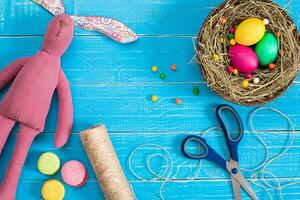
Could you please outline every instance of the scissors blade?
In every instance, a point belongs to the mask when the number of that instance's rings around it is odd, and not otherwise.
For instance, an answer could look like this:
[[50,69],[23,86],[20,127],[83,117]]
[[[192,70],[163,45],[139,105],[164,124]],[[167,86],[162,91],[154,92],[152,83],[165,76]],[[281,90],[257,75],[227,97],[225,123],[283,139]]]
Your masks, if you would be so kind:
[[[232,186],[234,194],[234,199],[237,200],[241,200],[241,186],[237,180],[232,176],[231,175]],[[239,169],[239,165],[237,161],[235,161],[232,159],[231,159],[227,167],[232,169],[233,168]]]
[[234,178],[232,177],[234,176],[231,176],[232,186],[234,194],[234,199],[237,200],[241,200],[241,192],[240,187],[241,189],[239,182]]
[[[253,200],[258,200],[258,199],[255,193],[249,185],[247,181],[244,176],[240,173],[239,168],[238,162],[235,161],[231,159],[231,161],[229,162],[227,162],[227,169],[231,175],[231,179],[232,178],[236,181],[232,181],[233,188],[234,190],[234,194],[237,194],[235,192],[238,190],[236,186],[234,185],[237,183],[240,185],[239,188],[240,191],[240,186],[244,189]],[[234,170],[232,169],[238,169],[237,174],[233,173]],[[241,196],[240,192],[239,190],[239,195]],[[234,196],[237,197],[236,195]]]
[[253,200],[258,200],[258,198],[253,190],[249,185],[247,181],[244,177],[239,171],[237,174],[232,174],[231,172],[231,175],[240,185],[248,194]]

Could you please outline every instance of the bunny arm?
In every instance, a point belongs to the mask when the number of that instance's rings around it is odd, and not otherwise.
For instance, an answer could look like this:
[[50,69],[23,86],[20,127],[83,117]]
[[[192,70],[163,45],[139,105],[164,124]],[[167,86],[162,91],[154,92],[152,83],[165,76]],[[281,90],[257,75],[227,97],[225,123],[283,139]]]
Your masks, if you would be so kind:
[[59,103],[58,118],[57,127],[57,131],[55,137],[55,146],[57,147],[61,147],[65,145],[69,137],[70,132],[71,132],[73,121],[73,115],[72,98],[69,83],[63,71],[61,70],[60,69],[59,82],[57,88]]
[[0,90],[2,90],[4,86],[8,84],[8,82],[12,80],[22,68],[30,59],[30,57],[24,57],[26,58],[19,59],[10,64],[6,67],[0,72]]

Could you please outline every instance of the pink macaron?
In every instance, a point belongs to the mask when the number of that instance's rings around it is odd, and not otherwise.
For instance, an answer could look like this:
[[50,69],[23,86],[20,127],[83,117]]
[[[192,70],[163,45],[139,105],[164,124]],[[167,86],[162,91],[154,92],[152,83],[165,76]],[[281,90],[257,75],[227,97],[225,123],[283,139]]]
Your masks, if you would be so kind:
[[71,161],[66,162],[63,166],[61,170],[61,174],[63,181],[69,185],[76,187],[80,187],[84,185],[87,179],[87,171],[84,165],[81,163],[75,160],[71,160]]

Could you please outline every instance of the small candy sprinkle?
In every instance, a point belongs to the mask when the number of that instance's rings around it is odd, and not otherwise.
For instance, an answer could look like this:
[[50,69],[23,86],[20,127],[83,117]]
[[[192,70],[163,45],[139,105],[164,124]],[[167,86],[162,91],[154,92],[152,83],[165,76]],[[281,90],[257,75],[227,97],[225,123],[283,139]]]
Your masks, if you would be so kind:
[[177,68],[176,64],[173,64],[171,67],[172,70],[175,71],[177,70]]
[[264,19],[263,21],[265,25],[268,25],[269,24],[269,20],[268,19]]
[[151,99],[153,103],[154,102],[157,102],[158,98],[158,96],[156,95],[152,95]]
[[234,69],[233,72],[234,75],[238,75],[239,71],[238,73],[238,69]]
[[227,21],[225,17],[221,17],[220,19],[220,23],[223,25],[226,24]]
[[249,81],[248,80],[244,80],[242,83],[243,88],[248,88],[249,86]]
[[151,70],[153,71],[151,72],[157,72],[158,68],[157,66],[152,66]]
[[249,79],[253,78],[252,77],[252,75],[250,74],[246,74],[246,78]]
[[234,38],[234,34],[231,33],[227,35],[228,40],[230,40]]
[[276,35],[278,39],[279,38],[281,34],[279,30],[277,33],[276,31]]
[[236,32],[236,28],[235,27],[231,27],[233,28],[230,28],[229,32],[232,33],[232,34]]
[[175,101],[176,104],[178,105],[182,104],[182,103],[181,99],[178,99],[178,97]]
[[222,43],[224,43],[224,38],[222,37],[220,37],[220,43],[224,44]]
[[253,79],[253,83],[258,84],[260,81],[260,79],[256,77],[256,78]]
[[270,62],[269,67],[270,70],[274,70],[276,67],[277,66],[273,63],[271,63]]
[[227,68],[227,72],[230,74],[232,74],[234,70],[232,66],[230,66]]
[[160,76],[160,78],[164,80],[166,77],[167,76],[163,73],[161,73]]
[[220,59],[218,55],[216,54],[213,55],[213,60],[216,61],[218,61]]
[[195,95],[199,95],[200,91],[199,88],[195,87],[194,89],[193,87],[193,92]]
[[236,43],[237,42],[233,39],[232,40],[231,38],[230,43],[233,47]]

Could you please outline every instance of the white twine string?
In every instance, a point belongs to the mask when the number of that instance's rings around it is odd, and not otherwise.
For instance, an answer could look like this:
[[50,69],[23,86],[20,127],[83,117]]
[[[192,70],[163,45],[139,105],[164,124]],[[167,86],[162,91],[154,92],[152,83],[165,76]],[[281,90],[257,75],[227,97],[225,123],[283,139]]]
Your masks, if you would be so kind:
[[[142,181],[152,181],[163,180],[163,182],[161,186],[159,191],[160,199],[164,200],[163,194],[163,190],[165,186],[165,184],[172,181],[171,176],[173,172],[174,168],[174,162],[169,151],[164,147],[160,145],[156,144],[143,144],[138,146],[134,149],[133,150],[129,156],[128,160],[128,164],[130,172],[138,179]],[[144,178],[137,174],[134,169],[132,165],[132,161],[135,154],[140,150],[149,147],[153,147],[160,150],[164,152],[166,154],[157,153],[149,155],[146,159],[146,166],[148,170],[154,177],[155,178]],[[164,166],[161,166],[161,171],[163,171],[162,175],[160,175],[154,171],[151,167],[151,160],[158,157],[159,157],[163,159],[166,163]],[[193,176],[189,177],[188,176],[188,180],[177,180],[177,182],[184,183],[190,182],[196,179],[199,175],[201,170],[202,164],[202,160],[198,160],[200,161],[197,164],[197,169]],[[222,131],[222,129],[218,127],[212,127],[200,134],[203,135],[214,130],[218,130]],[[176,168],[175,175],[173,175],[174,179],[178,172],[179,168]],[[182,166],[185,162],[181,164]],[[168,174],[166,173],[169,172]]]
[[[287,116],[278,110],[273,108],[267,107],[259,107],[251,112],[249,116],[249,124],[251,131],[256,137],[263,146],[265,149],[265,157],[263,162],[255,167],[249,169],[241,168],[239,169],[250,172],[260,170],[260,171],[252,174],[251,177],[250,181],[257,186],[258,186],[266,191],[273,189],[278,190],[280,199],[283,199],[282,193],[282,189],[287,187],[290,186],[298,184],[298,182],[292,182],[282,185],[281,184],[278,178],[274,173],[265,170],[274,161],[278,159],[284,155],[289,151],[293,144],[295,139],[295,130],[294,126],[288,116]],[[290,128],[289,130],[290,136],[289,134],[290,139],[287,145],[280,153],[275,156],[271,158],[269,158],[269,149],[266,143],[262,138],[258,131],[255,128],[253,120],[257,112],[261,111],[263,110],[268,110],[276,113],[277,114],[281,116],[287,121]],[[274,178],[276,183],[277,183],[277,186],[272,185],[268,183],[265,177],[265,175],[269,175]],[[261,176],[260,181],[262,181],[264,185],[256,183],[259,177],[260,174]],[[271,200],[273,199],[268,191],[269,196]]]
[[[279,111],[273,108],[265,107],[260,107],[253,110],[249,115],[249,124],[251,132],[255,134],[254,135],[263,146],[265,150],[265,156],[263,161],[255,167],[247,169],[245,168],[240,168],[241,170],[249,172],[253,172],[250,178],[250,182],[255,185],[267,192],[269,199],[273,200],[270,190],[278,190],[280,199],[283,199],[282,193],[282,189],[294,185],[299,184],[299,182],[290,182],[285,184],[281,184],[277,176],[273,173],[265,169],[274,161],[285,155],[292,146],[294,142],[295,138],[295,129],[290,119],[286,115]],[[171,182],[175,180],[181,166],[187,162],[181,163],[176,169],[174,176],[171,178],[174,168],[174,162],[169,151],[164,147],[160,145],[156,144],[142,144],[137,147],[133,150],[129,156],[128,160],[128,164],[130,172],[138,179],[142,181],[151,181],[164,180],[160,187],[159,194],[161,200],[164,200],[163,193],[166,183]],[[275,156],[269,159],[269,150],[268,146],[261,136],[259,132],[255,128],[253,121],[256,113],[263,110],[268,110],[276,113],[284,118],[288,123],[290,128],[289,133],[290,132],[288,145],[279,153]],[[144,178],[137,174],[134,169],[132,165],[132,161],[135,154],[142,149],[149,147],[153,147],[159,150],[164,152],[164,154],[160,153],[151,154],[146,157],[146,166],[149,173],[153,175],[153,178]],[[176,182],[181,183],[185,183],[190,182],[194,180],[199,176],[202,166],[202,160],[199,160],[196,166],[197,168],[193,176],[188,176],[186,180],[176,180]],[[160,158],[165,161],[165,165],[161,166],[160,170],[163,173],[157,173],[151,166],[151,161],[156,158]],[[219,127],[211,127],[205,131],[200,134],[202,136],[212,131],[224,131]],[[272,185],[267,182],[266,175],[271,176],[275,181],[277,185]],[[258,181],[259,180],[264,184],[259,184]]]

